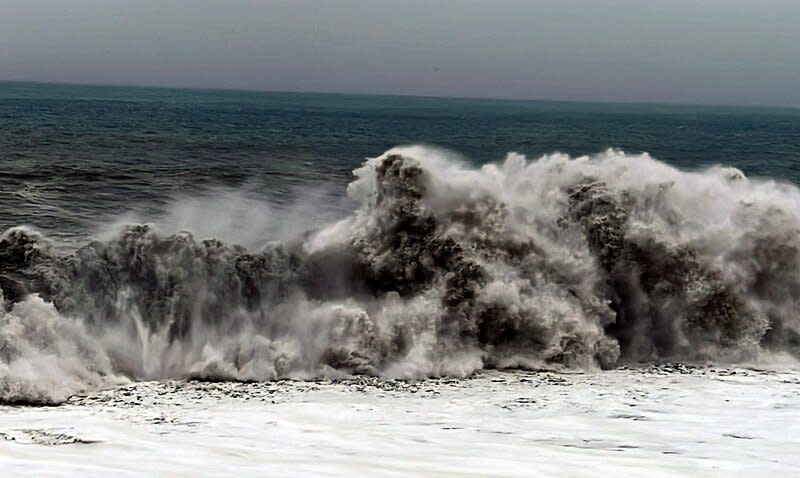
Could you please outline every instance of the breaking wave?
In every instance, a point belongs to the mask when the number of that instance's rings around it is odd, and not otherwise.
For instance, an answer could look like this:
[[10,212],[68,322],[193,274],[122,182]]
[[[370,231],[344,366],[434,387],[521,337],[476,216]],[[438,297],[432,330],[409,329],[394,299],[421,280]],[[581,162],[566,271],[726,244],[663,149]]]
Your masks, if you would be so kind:
[[447,152],[426,147],[397,147],[359,167],[346,192],[357,207],[345,218],[254,251],[215,240],[197,240],[187,231],[168,236],[148,225],[128,225],[111,238],[92,243],[70,254],[59,253],[45,237],[23,226],[6,231],[0,241],[0,402],[60,402],[71,394],[127,380],[177,378],[264,380],[343,374],[368,374],[399,378],[469,374],[481,368],[609,368],[625,362],[663,360],[741,362],[772,354],[800,356],[800,191],[793,185],[747,178],[738,170],[720,167],[694,172],[680,171],[643,154],[634,156],[611,150],[595,156],[574,158],[556,153],[533,161],[512,153],[502,163],[473,168]]

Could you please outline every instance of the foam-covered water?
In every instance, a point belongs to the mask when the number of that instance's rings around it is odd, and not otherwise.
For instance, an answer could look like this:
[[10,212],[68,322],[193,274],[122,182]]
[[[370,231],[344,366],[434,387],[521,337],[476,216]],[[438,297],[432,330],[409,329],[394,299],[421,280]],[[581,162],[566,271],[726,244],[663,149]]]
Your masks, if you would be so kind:
[[404,476],[579,477],[636,476],[677,477],[758,476],[795,477],[800,466],[797,411],[800,406],[800,377],[796,372],[663,366],[587,373],[481,372],[467,379],[431,379],[414,383],[364,377],[306,382],[289,381],[248,383],[168,382],[138,382],[76,397],[59,407],[0,407],[0,464],[6,476],[238,476]]
[[[467,375],[483,368],[611,368],[627,362],[673,360],[722,363],[792,359],[800,353],[800,190],[788,182],[748,178],[738,169],[719,167],[686,172],[650,157],[611,150],[591,156],[548,155],[531,159],[512,153],[500,162],[476,167],[441,149],[418,146],[392,149],[358,168],[337,213],[309,225],[305,215],[285,211],[315,210],[319,195],[274,213],[278,225],[256,224],[254,235],[269,234],[245,247],[170,229],[193,226],[164,219],[152,226],[111,224],[99,240],[66,254],[30,228],[11,228],[0,241],[0,283],[6,299],[0,318],[1,399],[13,402],[60,402],[71,394],[127,380],[192,378],[257,381],[357,374],[399,378]],[[216,217],[198,217],[197,222],[213,232]],[[197,210],[187,198],[177,207]]]

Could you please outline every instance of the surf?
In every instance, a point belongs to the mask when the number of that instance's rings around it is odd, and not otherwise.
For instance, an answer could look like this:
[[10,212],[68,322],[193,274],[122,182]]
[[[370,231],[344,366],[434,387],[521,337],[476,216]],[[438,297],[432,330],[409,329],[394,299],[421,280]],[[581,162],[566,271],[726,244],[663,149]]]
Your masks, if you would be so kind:
[[246,247],[146,224],[133,224],[68,254],[43,235],[25,226],[8,229],[0,240],[0,284],[4,297],[0,315],[0,401],[56,403],[75,393],[130,380],[189,378],[254,381],[358,374],[395,378],[462,377],[485,368],[609,369],[626,363],[668,361],[736,363],[772,356],[800,357],[800,192],[796,186],[767,179],[750,179],[737,169],[719,166],[697,171],[681,171],[646,154],[630,155],[616,149],[581,158],[555,153],[532,160],[513,152],[500,162],[474,167],[453,153],[428,146],[397,147],[363,163],[346,189],[352,208],[343,218],[308,228],[308,222],[297,216],[298,227],[281,226],[282,234],[264,239],[262,248]]

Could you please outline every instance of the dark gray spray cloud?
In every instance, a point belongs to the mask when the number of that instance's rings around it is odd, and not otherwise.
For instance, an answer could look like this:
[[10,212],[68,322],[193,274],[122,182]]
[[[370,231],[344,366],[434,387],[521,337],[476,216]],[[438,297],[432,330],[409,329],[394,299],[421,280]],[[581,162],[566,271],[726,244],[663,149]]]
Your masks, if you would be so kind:
[[557,153],[534,161],[513,153],[503,162],[475,169],[440,150],[419,146],[396,148],[356,169],[347,192],[356,205],[345,218],[258,250],[193,237],[188,231],[169,235],[145,225],[128,226],[107,241],[95,241],[65,256],[39,233],[20,226],[0,234],[0,402],[57,403],[72,394],[128,380],[155,379],[265,380],[363,374],[394,378],[464,376],[484,368],[585,369],[664,360],[722,363],[800,359],[800,191],[794,186],[747,178],[738,170],[718,167],[696,172],[679,171],[648,156],[609,151],[593,157],[572,158]]
[[637,0],[502,0],[498,1],[386,0],[293,1],[124,0],[0,0],[0,79],[312,91],[553,99],[800,105],[800,2],[793,0],[685,0],[644,2]]

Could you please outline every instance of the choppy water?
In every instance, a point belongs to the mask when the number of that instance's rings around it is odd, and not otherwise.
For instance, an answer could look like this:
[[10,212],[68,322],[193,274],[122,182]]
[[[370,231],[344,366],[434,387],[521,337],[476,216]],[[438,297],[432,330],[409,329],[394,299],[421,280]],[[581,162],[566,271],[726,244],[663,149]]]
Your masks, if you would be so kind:
[[500,160],[511,150],[532,158],[557,151],[574,156],[597,153],[613,146],[631,154],[643,152],[681,168],[697,169],[717,163],[738,168],[750,176],[766,176],[800,183],[800,110],[531,102],[365,96],[49,85],[0,82],[0,230],[25,223],[47,230],[49,235],[65,239],[86,238],[91,227],[131,210],[159,213],[177,196],[220,186],[235,187],[246,186],[246,195],[283,203],[309,189],[323,189],[325,194],[340,197],[352,171],[366,159],[398,145],[424,143],[451,149],[477,165]]

